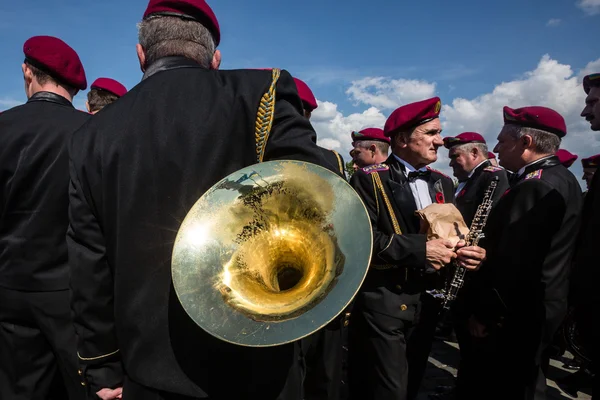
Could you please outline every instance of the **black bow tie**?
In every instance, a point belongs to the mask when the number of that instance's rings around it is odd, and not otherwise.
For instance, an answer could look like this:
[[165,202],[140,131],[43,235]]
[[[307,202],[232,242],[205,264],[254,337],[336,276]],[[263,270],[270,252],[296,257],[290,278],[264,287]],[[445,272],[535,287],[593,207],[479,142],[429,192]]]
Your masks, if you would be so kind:
[[431,173],[428,169],[424,171],[417,171],[409,172],[408,177],[408,181],[411,182],[419,178],[427,180],[430,177]]

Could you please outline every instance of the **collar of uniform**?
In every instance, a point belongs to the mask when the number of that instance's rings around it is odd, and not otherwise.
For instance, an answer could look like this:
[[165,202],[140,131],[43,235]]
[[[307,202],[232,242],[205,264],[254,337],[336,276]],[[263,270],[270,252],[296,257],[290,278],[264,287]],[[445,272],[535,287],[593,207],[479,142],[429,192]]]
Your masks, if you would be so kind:
[[71,102],[66,98],[55,93],[45,91],[41,91],[34,94],[28,99],[27,103],[41,101],[50,102],[58,104],[69,107],[74,108]]
[[516,173],[519,178],[527,172],[528,173],[532,171],[546,167],[556,165],[552,162],[549,163],[553,165],[547,165],[546,161],[550,161],[554,159],[558,162],[558,157],[554,156],[555,155],[550,155],[537,160],[524,166]]
[[[414,167],[399,157],[397,155],[393,154],[394,158],[398,161],[403,165],[404,165],[404,173],[407,178],[410,172],[414,172],[417,171]],[[427,169],[428,168],[424,167],[418,170],[418,171],[426,171]]]
[[489,160],[484,160],[475,167],[470,173],[468,177],[469,178],[470,178],[481,168],[479,167],[484,168],[490,165]]
[[167,57],[163,57],[156,61],[147,68],[143,76],[142,81],[157,73],[168,70],[184,68],[202,68],[198,63],[192,60],[185,57],[179,56],[171,56]]

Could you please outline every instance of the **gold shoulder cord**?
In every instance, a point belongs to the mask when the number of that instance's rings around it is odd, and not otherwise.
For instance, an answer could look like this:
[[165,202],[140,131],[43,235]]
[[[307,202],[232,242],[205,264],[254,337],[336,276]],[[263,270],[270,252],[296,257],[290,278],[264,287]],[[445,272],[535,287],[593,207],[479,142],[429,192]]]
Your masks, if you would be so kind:
[[344,172],[344,167],[343,165],[341,156],[334,150],[331,150],[335,155],[338,161],[338,164],[340,172],[343,176]]
[[275,109],[276,86],[280,75],[280,69],[274,68],[272,71],[272,81],[269,89],[261,98],[257,114],[255,126],[256,151],[257,159],[259,163],[263,161],[264,154],[269,135],[273,124]]
[[385,191],[378,172],[373,172],[371,175],[375,187],[375,191],[379,190],[383,199],[391,219],[391,220],[395,234],[402,234],[401,230],[394,212],[390,201]]

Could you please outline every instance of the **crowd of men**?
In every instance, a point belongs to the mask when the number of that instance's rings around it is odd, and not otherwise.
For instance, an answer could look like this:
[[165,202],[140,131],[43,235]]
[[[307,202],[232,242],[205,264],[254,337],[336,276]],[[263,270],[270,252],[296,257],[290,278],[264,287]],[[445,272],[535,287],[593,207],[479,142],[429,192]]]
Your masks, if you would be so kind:
[[[224,176],[259,161],[295,159],[324,166],[346,179],[345,164],[341,154],[318,146],[310,118],[318,103],[307,85],[284,70],[220,70],[220,29],[216,16],[204,0],[150,0],[139,26],[137,55],[144,76],[130,91],[114,79],[98,78],[91,86],[84,113],[72,107],[73,96],[88,87],[85,72],[77,53],[58,37],[34,36],[24,43],[23,79],[28,102],[0,114],[0,398],[17,399],[342,399],[342,379],[347,382],[349,399],[403,400],[417,397],[440,318],[441,304],[429,291],[443,287],[454,265],[468,269],[466,282],[448,316],[460,346],[459,376],[451,395],[458,399],[545,399],[549,351],[569,310],[576,315],[581,336],[591,359],[593,246],[598,237],[600,174],[596,174],[600,154],[582,159],[588,191],[583,196],[577,178],[567,169],[578,158],[559,147],[568,133],[563,116],[544,105],[502,109],[504,124],[492,153],[480,132],[465,132],[453,137],[442,137],[441,100],[437,97],[401,106],[390,114],[383,129],[373,127],[351,132],[353,172],[349,181],[367,208],[373,232],[373,252],[368,274],[350,309],[307,339],[266,349],[237,346],[212,337],[195,324],[181,307],[171,282],[171,251],[179,225],[198,198]],[[415,212],[433,204],[453,203],[469,226],[492,180],[497,184],[483,240],[476,245],[426,237]],[[591,74],[582,81],[587,100],[581,116],[600,132],[600,74]],[[458,185],[446,175],[429,167],[445,147]],[[258,129],[257,116],[272,115],[266,130]],[[347,369],[342,349],[347,333]],[[586,360],[586,371],[594,371],[592,360]]]

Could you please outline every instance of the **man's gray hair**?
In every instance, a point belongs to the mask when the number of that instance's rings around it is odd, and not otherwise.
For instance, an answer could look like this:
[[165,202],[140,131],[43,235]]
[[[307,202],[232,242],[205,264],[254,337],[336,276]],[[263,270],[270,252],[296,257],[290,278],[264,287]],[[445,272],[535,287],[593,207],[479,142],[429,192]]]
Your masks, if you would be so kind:
[[513,138],[519,139],[526,135],[531,136],[533,140],[534,151],[539,154],[552,154],[556,153],[560,146],[561,140],[557,135],[546,131],[534,128],[521,126],[513,124],[507,124],[505,127]]
[[476,148],[480,154],[484,156],[484,158],[487,158],[488,154],[488,148],[487,144],[483,143],[464,143],[466,144],[462,144],[454,146],[455,147],[455,151],[463,153],[469,153],[474,149]]
[[387,143],[382,141],[376,140],[360,140],[356,142],[356,146],[361,148],[365,148],[365,149],[371,146],[371,145],[375,145],[381,152],[382,154],[387,155],[388,155],[390,145]]
[[146,65],[148,66],[161,58],[169,56],[182,56],[195,61],[200,64],[203,68],[209,69],[215,52],[215,44],[214,39],[210,31],[200,23],[196,21],[181,18],[174,16],[155,16],[142,21],[138,25],[138,34],[139,42],[144,50],[146,57]]

